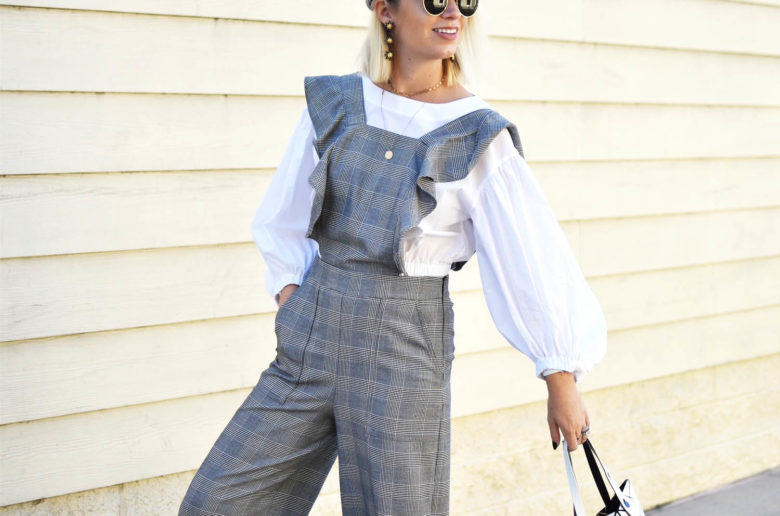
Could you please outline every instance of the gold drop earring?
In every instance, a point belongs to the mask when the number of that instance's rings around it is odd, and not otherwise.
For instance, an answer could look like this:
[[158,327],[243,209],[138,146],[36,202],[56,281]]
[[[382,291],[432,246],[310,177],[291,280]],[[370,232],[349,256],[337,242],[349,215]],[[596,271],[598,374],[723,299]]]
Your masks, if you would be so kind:
[[388,47],[388,50],[384,53],[384,57],[388,60],[393,60],[393,54],[392,49],[393,39],[390,32],[393,28],[393,24],[391,20],[385,24],[387,38],[386,36],[386,40],[385,40]]

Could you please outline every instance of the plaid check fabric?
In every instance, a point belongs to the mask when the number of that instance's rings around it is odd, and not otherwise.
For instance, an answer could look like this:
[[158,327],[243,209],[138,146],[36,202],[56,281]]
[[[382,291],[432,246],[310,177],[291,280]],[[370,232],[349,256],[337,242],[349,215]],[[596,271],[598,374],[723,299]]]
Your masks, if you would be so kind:
[[181,505],[179,515],[303,515],[308,514],[337,455],[339,464],[342,510],[344,515],[448,515],[450,419],[450,373],[454,350],[452,323],[453,314],[448,292],[448,277],[403,277],[348,271],[317,260],[300,288],[282,306],[276,316],[277,355],[219,437],[196,474]]
[[[519,153],[524,155],[516,126],[492,109],[480,109],[466,114],[418,138],[412,138],[366,124],[361,75],[353,75],[305,77],[305,89],[308,106],[317,137],[314,143],[320,159],[309,179],[315,193],[307,236],[317,240],[323,261],[351,269],[387,274],[405,273],[399,249],[402,237],[435,209],[434,183],[453,181],[465,178],[492,141],[504,128],[508,130]],[[457,271],[466,262],[459,262],[451,267]],[[391,148],[394,155],[389,160],[384,154]]]
[[[218,438],[195,475],[180,506],[180,515],[308,515],[334,462],[338,456],[342,513],[356,516],[416,516],[449,514],[450,434],[450,374],[454,352],[453,309],[448,290],[449,277],[416,277],[403,275],[398,238],[434,208],[433,182],[462,179],[499,131],[507,126],[519,150],[516,128],[492,110],[476,110],[416,140],[366,125],[359,75],[306,77],[306,96],[317,137],[314,143],[321,158],[310,179],[316,195],[308,233],[319,242],[320,258],[316,259],[301,285],[276,313],[276,356]],[[392,160],[384,156],[389,144],[393,150]]]

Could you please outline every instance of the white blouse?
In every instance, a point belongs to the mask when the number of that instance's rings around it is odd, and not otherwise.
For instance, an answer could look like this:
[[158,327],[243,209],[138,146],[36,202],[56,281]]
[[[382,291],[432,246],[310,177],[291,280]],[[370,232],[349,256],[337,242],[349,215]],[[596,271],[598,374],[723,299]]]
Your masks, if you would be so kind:
[[[404,265],[409,275],[446,276],[453,262],[467,260],[476,252],[486,301],[494,323],[509,343],[534,361],[538,378],[560,370],[572,372],[577,382],[601,360],[606,352],[607,328],[601,305],[587,283],[569,244],[528,164],[513,145],[508,130],[503,130],[491,143],[476,165],[464,179],[435,185],[436,208],[402,239]],[[300,284],[318,251],[318,243],[306,237],[314,192],[307,179],[319,160],[313,144],[316,132],[305,108],[265,196],[252,221],[251,233],[267,264],[265,282],[267,291],[275,297],[286,284]],[[491,106],[476,95],[445,103],[426,103],[384,91],[363,74],[363,89],[367,124],[416,138],[474,110]]]

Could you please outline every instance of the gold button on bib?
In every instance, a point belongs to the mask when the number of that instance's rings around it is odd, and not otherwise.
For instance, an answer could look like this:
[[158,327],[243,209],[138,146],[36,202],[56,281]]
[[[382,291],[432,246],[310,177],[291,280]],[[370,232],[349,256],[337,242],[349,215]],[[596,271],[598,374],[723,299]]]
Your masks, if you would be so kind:
[[393,156],[393,151],[391,150],[387,150],[385,154],[385,158],[388,160],[390,160]]

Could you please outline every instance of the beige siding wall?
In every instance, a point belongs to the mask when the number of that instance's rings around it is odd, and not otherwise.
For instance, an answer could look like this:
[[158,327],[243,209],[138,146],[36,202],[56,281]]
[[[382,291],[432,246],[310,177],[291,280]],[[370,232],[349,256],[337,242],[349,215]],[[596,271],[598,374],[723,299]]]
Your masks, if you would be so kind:
[[[187,0],[63,1],[0,2],[0,332],[0,514],[173,514],[194,471],[224,425],[273,358],[273,303],[262,286],[264,263],[251,238],[248,226],[303,106],[303,75],[351,72],[369,13],[360,0],[342,0],[338,10],[319,2]],[[610,332],[608,356],[582,383],[596,445],[615,476],[632,477],[646,508],[780,464],[780,452],[765,444],[780,438],[780,393],[772,372],[780,368],[780,35],[780,2],[563,0],[493,1],[481,5],[493,54],[476,91],[518,125],[527,156],[606,314]],[[452,514],[549,514],[570,511],[560,453],[551,450],[545,418],[546,391],[528,359],[505,343],[493,327],[482,297],[475,259],[452,279],[457,335],[453,379]],[[313,512],[339,515],[337,471],[335,467]],[[595,489],[585,501],[596,510]]]

